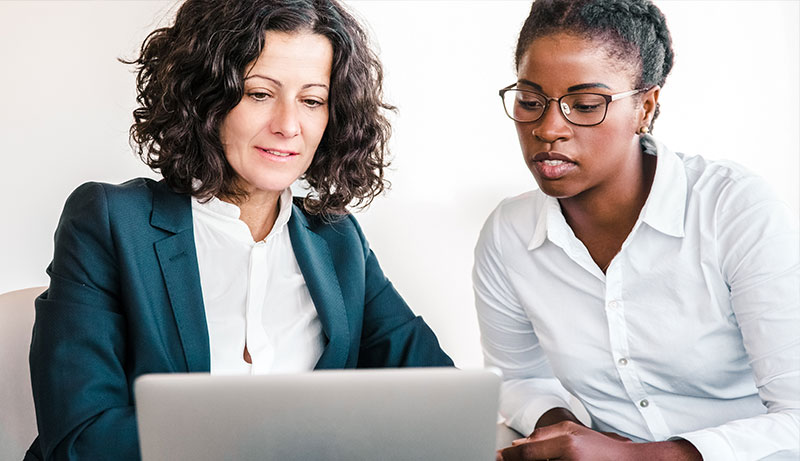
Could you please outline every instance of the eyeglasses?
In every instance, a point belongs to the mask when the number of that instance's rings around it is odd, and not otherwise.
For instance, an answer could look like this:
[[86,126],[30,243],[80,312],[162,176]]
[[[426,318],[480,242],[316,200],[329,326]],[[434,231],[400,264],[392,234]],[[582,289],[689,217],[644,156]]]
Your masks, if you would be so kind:
[[595,93],[569,93],[557,98],[548,97],[536,91],[514,88],[515,83],[499,91],[507,116],[516,122],[534,122],[542,118],[548,108],[551,101],[556,101],[561,112],[567,121],[578,126],[594,126],[604,122],[609,104],[614,101],[647,91],[647,88],[633,90],[611,95]]

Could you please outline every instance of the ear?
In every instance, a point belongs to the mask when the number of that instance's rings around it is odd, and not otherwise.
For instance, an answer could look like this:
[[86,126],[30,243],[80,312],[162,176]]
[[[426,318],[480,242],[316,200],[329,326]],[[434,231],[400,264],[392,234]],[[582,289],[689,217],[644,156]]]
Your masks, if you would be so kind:
[[655,85],[642,95],[642,105],[639,123],[641,127],[650,127],[656,112],[658,105],[658,100],[660,92],[660,85]]

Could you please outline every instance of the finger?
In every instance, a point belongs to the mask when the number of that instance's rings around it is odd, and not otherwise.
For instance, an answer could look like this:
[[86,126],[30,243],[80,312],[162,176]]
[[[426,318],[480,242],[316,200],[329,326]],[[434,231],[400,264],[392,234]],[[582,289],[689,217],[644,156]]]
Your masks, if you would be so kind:
[[567,436],[563,436],[537,441],[531,441],[507,448],[501,451],[501,459],[504,461],[527,461],[551,459],[556,459],[563,456],[566,444]]
[[522,461],[521,455],[517,449],[517,447],[510,447],[500,450],[498,450],[497,454],[496,461]]
[[520,444],[529,442],[529,438],[525,437],[527,438],[522,438],[516,439],[511,442],[511,446],[515,446]]

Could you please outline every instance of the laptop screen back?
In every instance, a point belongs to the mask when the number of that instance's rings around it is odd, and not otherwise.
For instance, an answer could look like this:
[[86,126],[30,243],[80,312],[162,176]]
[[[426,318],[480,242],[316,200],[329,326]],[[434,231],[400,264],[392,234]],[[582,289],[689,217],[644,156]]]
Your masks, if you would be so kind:
[[136,408],[142,460],[228,460],[296,459],[345,460],[369,459],[394,460],[425,459],[494,460],[497,411],[500,376],[485,370],[462,371],[450,368],[405,368],[401,369],[321,371],[290,375],[236,376],[213,376],[206,374],[170,374],[141,376],[135,383]]

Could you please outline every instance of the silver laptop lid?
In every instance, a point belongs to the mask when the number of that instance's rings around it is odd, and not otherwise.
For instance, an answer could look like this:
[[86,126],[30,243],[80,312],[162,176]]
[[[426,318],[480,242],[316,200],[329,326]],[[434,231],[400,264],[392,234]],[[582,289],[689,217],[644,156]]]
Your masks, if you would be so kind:
[[136,410],[142,459],[146,461],[165,460],[261,460],[265,459],[330,460],[393,460],[440,459],[488,461],[494,459],[497,412],[500,376],[487,370],[458,370],[451,368],[405,368],[401,369],[320,371],[290,375],[236,376],[213,376],[206,374],[170,374],[142,376],[135,381]]

